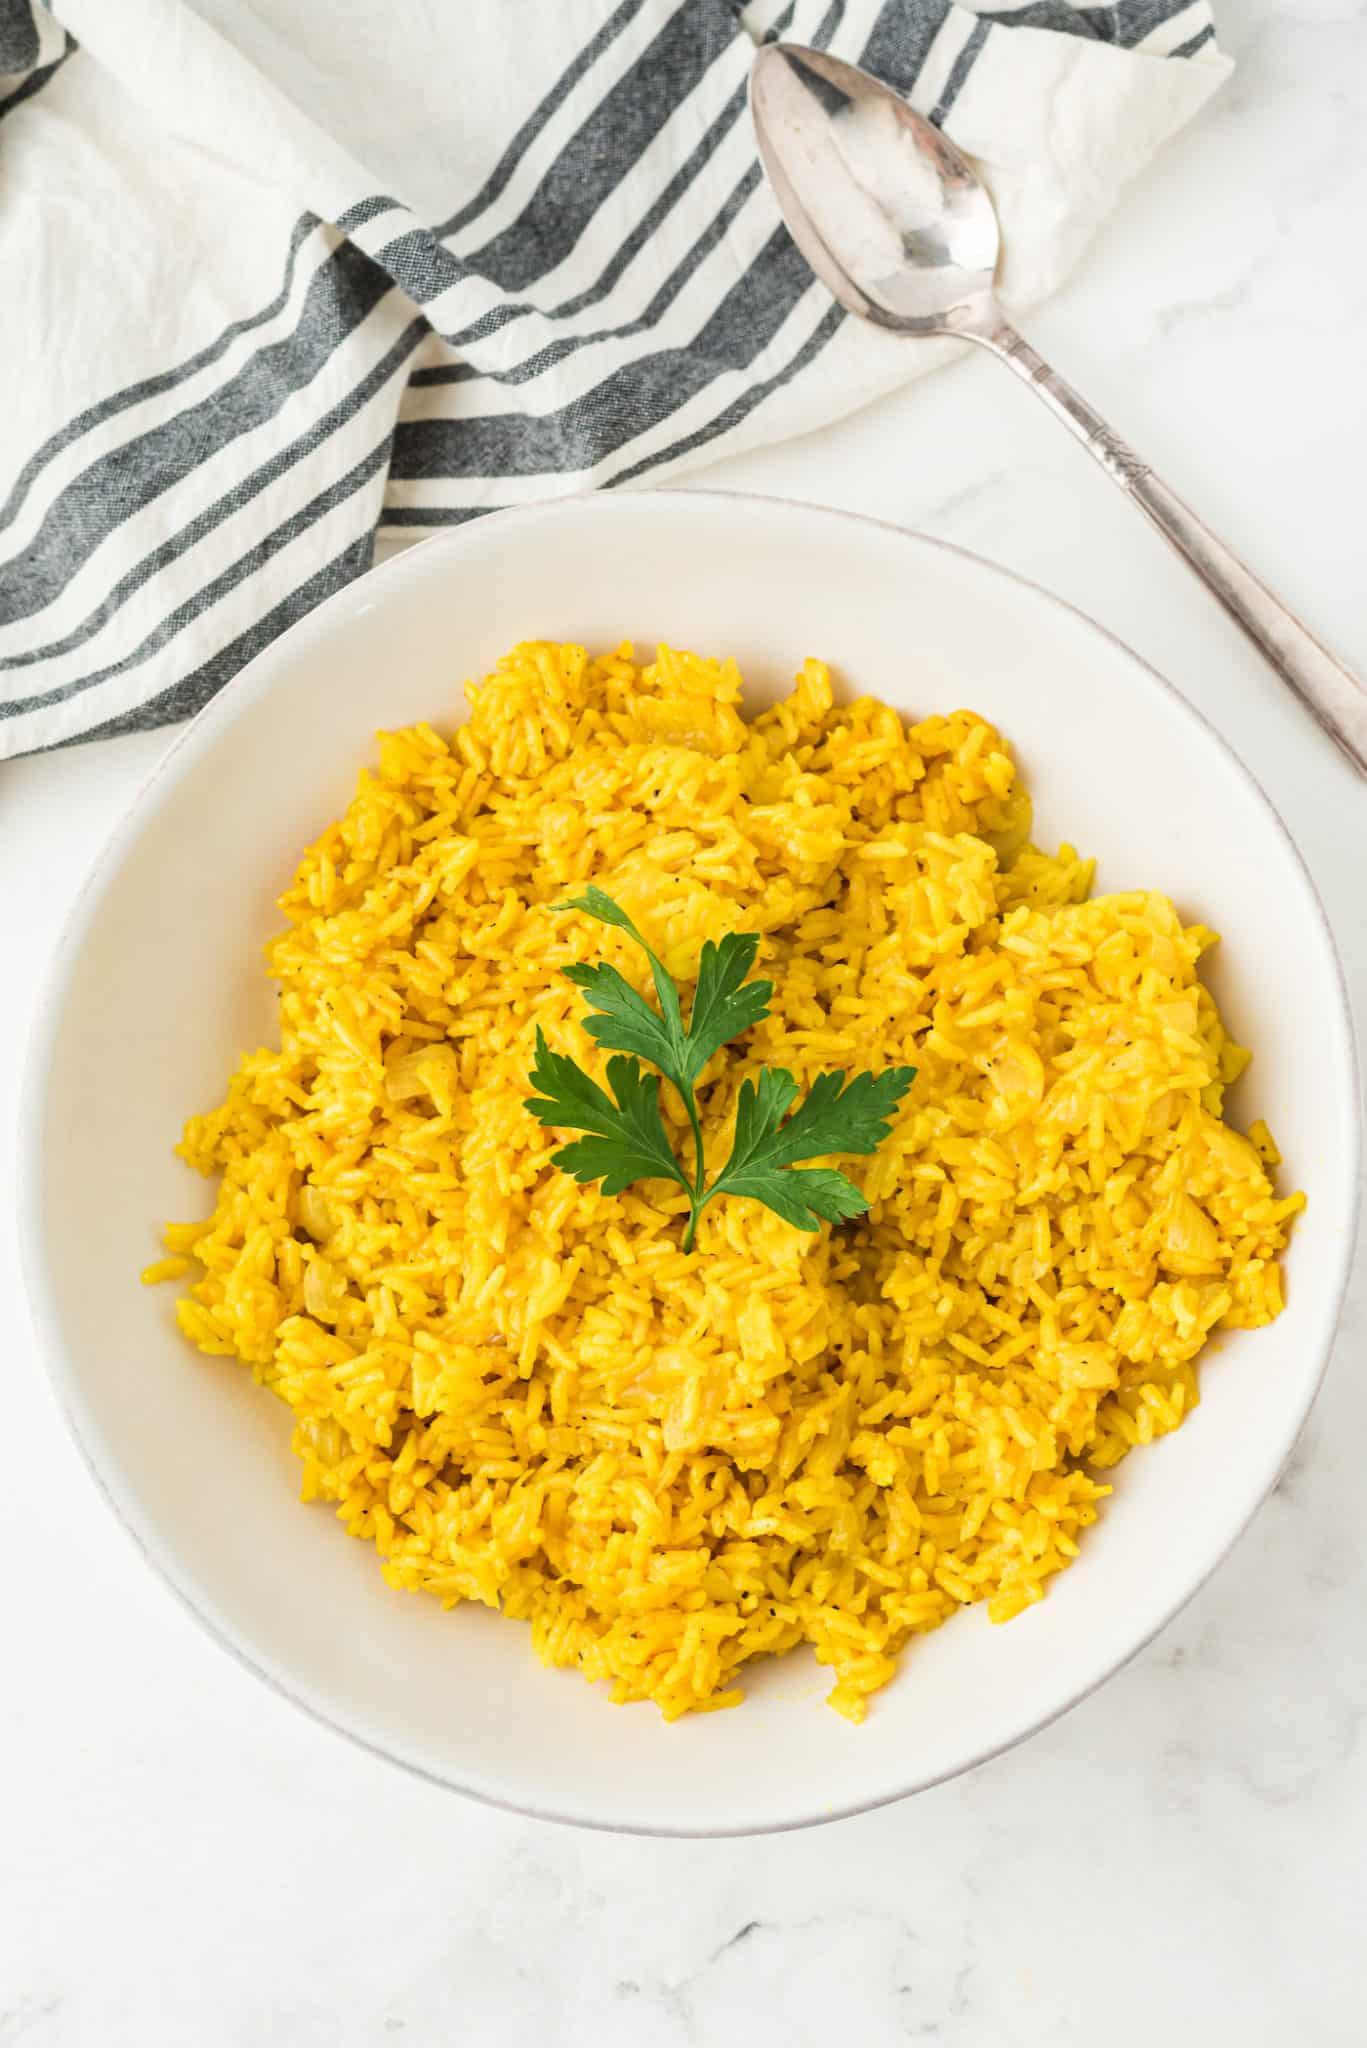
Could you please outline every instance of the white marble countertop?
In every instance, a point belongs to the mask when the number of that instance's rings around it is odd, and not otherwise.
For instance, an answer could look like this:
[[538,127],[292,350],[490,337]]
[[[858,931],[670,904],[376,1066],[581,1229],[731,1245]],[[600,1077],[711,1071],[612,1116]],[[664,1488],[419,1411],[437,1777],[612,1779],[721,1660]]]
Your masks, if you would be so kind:
[[[1356,2048],[1367,2038],[1367,1971],[1361,1934],[1367,1835],[1366,1261],[1361,1256],[1328,1382],[1290,1472],[1233,1555],[1178,1621],[1100,1693],[1025,1747],[915,1801],[805,1835],[708,1844],[597,1837],[485,1811],[415,1781],[321,1730],[223,1656],[146,1570],[107,1512],[64,1434],[34,1355],[7,1220],[0,1224],[0,1335],[10,1399],[0,1518],[7,1650],[0,1696],[0,2048],[239,2048],[239,2043],[571,2045],[938,2043],[945,2048],[1192,2048],[1218,2042]],[[1230,0],[1223,35],[1241,67],[1233,83],[1136,189],[1073,285],[1031,323],[1032,338],[1355,665],[1365,668],[1367,333],[1367,10],[1360,0]],[[1134,512],[1009,377],[985,359],[964,362],[824,435],[727,465],[708,480],[860,508],[965,543],[1074,599],[1155,662],[1227,732],[1282,809],[1320,884],[1345,957],[1360,1025],[1367,1019],[1367,794]],[[157,734],[0,767],[1,1182],[7,1183],[21,1043],[55,928],[97,846],[167,741]]]

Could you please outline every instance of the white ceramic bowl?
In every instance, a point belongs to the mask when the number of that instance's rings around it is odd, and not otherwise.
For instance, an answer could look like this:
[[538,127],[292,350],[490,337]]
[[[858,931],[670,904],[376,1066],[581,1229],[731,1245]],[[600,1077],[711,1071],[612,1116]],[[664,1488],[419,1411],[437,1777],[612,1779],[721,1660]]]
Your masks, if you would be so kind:
[[[1018,1741],[1088,1693],[1170,1619],[1224,1555],[1278,1475],[1317,1390],[1353,1243],[1358,1099],[1348,1015],[1334,948],[1310,879],[1276,814],[1213,730],[1138,659],[1072,609],[995,568],[930,540],[818,509],[742,497],[662,492],[577,500],[494,516],[407,554],[324,605],[254,661],[173,748],[100,862],[67,928],[32,1050],[22,1141],[27,1262],[42,1342],[70,1422],[118,1514],[159,1569],[224,1645],[325,1722],[437,1781],[490,1801],[583,1824],[689,1835],[809,1824],[924,1788]],[[649,1706],[620,1711],[574,1675],[541,1668],[523,1627],[470,1606],[453,1613],[385,1588],[371,1548],[348,1540],[326,1509],[300,1507],[287,1415],[235,1362],[200,1357],[175,1334],[172,1289],[138,1285],[162,1218],[204,1212],[207,1187],[171,1156],[185,1114],[215,1101],[237,1053],[271,1034],[274,1002],[259,961],[298,849],[346,803],[376,727],[463,716],[461,686],[520,637],[612,644],[627,636],[738,656],[755,705],[780,693],[807,654],[828,657],[845,684],[918,714],[970,704],[1000,724],[1018,750],[1046,844],[1064,836],[1099,856],[1099,887],[1156,886],[1225,935],[1212,975],[1233,1030],[1257,1048],[1236,1111],[1268,1118],[1311,1205],[1287,1258],[1288,1308],[1273,1328],[1225,1340],[1203,1367],[1203,1405],[1185,1428],[1125,1464],[1103,1521],[1040,1606],[1003,1628],[973,1609],[913,1646],[861,1729],[823,1707],[826,1678],[802,1652],[753,1672],[742,1709],[667,1726]]]

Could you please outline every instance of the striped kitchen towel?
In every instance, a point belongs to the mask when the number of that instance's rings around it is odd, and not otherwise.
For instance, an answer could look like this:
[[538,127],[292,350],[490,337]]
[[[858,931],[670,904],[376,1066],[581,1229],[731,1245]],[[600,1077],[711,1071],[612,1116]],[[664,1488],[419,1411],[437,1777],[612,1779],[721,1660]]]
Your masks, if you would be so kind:
[[762,178],[746,107],[746,77],[756,41],[780,36],[860,61],[906,93],[983,165],[1003,220],[1008,303],[1037,300],[1061,279],[1125,182],[1225,77],[1205,0],[1000,0],[978,7],[941,0],[325,0],[52,0],[0,1],[0,756],[177,720],[196,709],[270,639],[370,563],[377,533],[411,536],[552,493],[645,483],[848,413],[938,359],[844,317],[793,249]]

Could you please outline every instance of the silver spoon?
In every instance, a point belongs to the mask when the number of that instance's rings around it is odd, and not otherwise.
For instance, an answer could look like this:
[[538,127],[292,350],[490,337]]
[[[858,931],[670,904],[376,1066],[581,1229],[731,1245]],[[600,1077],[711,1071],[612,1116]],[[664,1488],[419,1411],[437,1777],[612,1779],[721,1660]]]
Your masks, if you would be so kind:
[[1042,359],[1004,318],[993,291],[1001,236],[991,199],[967,158],[895,93],[866,72],[808,47],[774,43],[758,51],[749,88],[760,153],[790,233],[816,274],[848,310],[903,335],[951,335],[981,344],[1012,367],[1065,423],[1197,572],[1360,772],[1367,777],[1367,690]]

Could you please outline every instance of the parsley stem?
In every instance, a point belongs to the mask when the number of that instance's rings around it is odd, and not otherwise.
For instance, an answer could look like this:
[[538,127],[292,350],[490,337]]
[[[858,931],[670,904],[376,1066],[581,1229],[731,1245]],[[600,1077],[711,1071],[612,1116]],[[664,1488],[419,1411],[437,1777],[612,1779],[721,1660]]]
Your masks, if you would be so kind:
[[694,1173],[693,1192],[695,1199],[702,1195],[705,1169],[704,1156],[704,1143],[695,1098],[691,1089],[685,1101],[694,1138]]
[[690,1088],[683,1097],[693,1134],[694,1148],[694,1180],[690,1190],[691,1212],[682,1247],[685,1254],[692,1251],[698,1221],[701,1213],[705,1171],[704,1144],[694,1091]]

